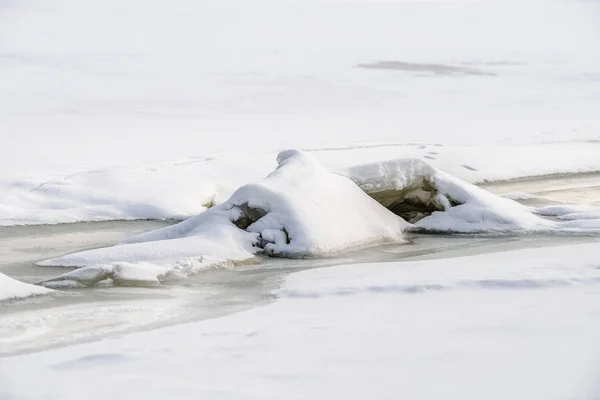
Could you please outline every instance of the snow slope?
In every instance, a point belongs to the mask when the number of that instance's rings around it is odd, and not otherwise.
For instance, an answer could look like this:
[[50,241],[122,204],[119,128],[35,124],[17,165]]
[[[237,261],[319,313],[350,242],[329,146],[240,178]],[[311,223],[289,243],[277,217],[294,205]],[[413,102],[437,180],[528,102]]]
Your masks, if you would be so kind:
[[600,350],[597,339],[600,334],[600,266],[597,255],[600,243],[549,248],[533,249],[442,260],[351,265],[303,271],[289,276],[277,292],[277,300],[271,305],[213,320],[113,338],[109,340],[3,359],[0,369],[0,397],[7,399],[36,399],[43,395],[56,399],[129,397],[156,398],[262,399],[275,397],[328,399],[333,398],[362,399],[368,397],[383,399],[545,399],[596,398]]
[[35,295],[46,294],[52,292],[50,289],[21,282],[13,279],[1,273],[0,274],[0,301],[27,297]]

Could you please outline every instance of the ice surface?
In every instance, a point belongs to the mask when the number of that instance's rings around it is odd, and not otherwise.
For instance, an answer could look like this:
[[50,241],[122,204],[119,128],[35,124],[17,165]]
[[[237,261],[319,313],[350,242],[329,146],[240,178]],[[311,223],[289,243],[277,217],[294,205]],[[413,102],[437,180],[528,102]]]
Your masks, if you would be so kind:
[[0,398],[36,399],[44,396],[59,399],[87,398],[91,400],[122,397],[165,398],[258,399],[287,397],[325,399],[341,397],[347,399],[452,399],[475,400],[595,398],[597,387],[600,322],[600,305],[598,287],[600,282],[599,243],[582,245],[522,250],[484,255],[427,261],[348,265],[304,271],[290,275],[275,293],[278,297],[273,304],[222,318],[111,338],[103,341],[4,359],[0,366]]
[[27,297],[35,295],[47,294],[52,292],[51,290],[43,287],[33,285],[18,281],[0,273],[0,301]]

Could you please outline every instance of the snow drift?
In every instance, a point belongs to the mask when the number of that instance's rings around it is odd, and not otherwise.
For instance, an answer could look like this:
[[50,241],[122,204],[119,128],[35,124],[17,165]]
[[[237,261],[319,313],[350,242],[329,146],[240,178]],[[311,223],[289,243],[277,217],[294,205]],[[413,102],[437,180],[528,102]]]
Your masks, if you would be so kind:
[[559,221],[540,217],[535,211],[512,200],[500,197],[438,170],[423,161],[415,159],[394,160],[351,167],[343,172],[347,177],[329,171],[312,157],[301,151],[289,150],[279,153],[277,169],[261,181],[240,187],[227,201],[181,223],[136,236],[118,246],[81,252],[43,262],[39,265],[87,267],[57,277],[45,284],[94,284],[108,278],[118,284],[156,285],[169,274],[188,274],[223,263],[255,262],[254,254],[288,257],[313,257],[326,256],[350,249],[387,243],[404,241],[403,232],[407,230],[427,231],[480,232],[600,231],[600,219]]
[[51,290],[43,287],[33,285],[18,281],[0,273],[0,301],[27,297],[35,295],[47,294],[51,292]]
[[345,173],[361,188],[384,206],[411,223],[416,230],[463,232],[535,231],[553,229],[557,225],[552,221],[546,220],[533,214],[530,209],[512,200],[500,197],[485,190],[436,169],[420,159],[401,159],[362,165],[348,168]]
[[81,252],[42,262],[39,265],[89,267],[83,270],[74,271],[56,278],[53,282],[73,281],[86,284],[95,283],[108,278],[119,284],[154,282],[169,273],[189,273],[222,262],[238,262],[252,260],[256,253],[290,257],[325,256],[349,249],[389,242],[403,242],[403,230],[410,225],[376,202],[348,178],[330,172],[309,155],[294,149],[279,153],[277,169],[265,178],[255,183],[243,186],[234,193],[229,200],[179,224],[136,236],[118,246]]

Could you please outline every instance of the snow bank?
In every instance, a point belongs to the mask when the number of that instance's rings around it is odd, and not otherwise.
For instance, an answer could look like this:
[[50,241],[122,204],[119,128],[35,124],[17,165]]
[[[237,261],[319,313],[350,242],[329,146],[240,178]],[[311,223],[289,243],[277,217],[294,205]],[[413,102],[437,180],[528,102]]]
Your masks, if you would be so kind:
[[413,229],[420,229],[436,231],[474,232],[481,231],[512,231],[521,230],[526,231],[552,229],[555,224],[535,215],[527,208],[514,201],[493,194],[483,189],[438,170],[420,159],[407,159],[368,164],[349,168],[345,173],[367,193],[386,207],[414,223]]
[[15,280],[1,273],[0,274],[0,301],[27,297],[35,295],[47,294],[52,291],[46,288],[25,283]]
[[95,284],[109,278],[116,284],[158,284],[164,277],[174,273],[186,275],[225,262],[253,262],[256,252],[272,256],[299,257],[325,256],[346,250],[389,242],[402,242],[404,230],[468,232],[600,232],[600,218],[591,213],[572,213],[551,219],[541,216],[552,212],[529,208],[509,199],[498,196],[476,186],[438,170],[422,160],[407,159],[378,162],[347,168],[343,172],[348,178],[331,172],[311,156],[296,149],[279,153],[277,169],[265,178],[255,183],[242,186],[226,201],[198,215],[178,224],[136,236],[117,246],[81,252],[41,262],[39,265],[89,267],[54,278],[45,284]]
[[[205,267],[214,262],[251,260],[255,253],[293,257],[306,256],[325,256],[348,249],[388,242],[401,242],[407,223],[371,198],[349,179],[330,172],[308,154],[293,149],[279,154],[279,167],[260,182],[243,186],[234,193],[229,200],[179,224],[137,236],[118,246],[81,252],[42,262],[39,265],[90,267],[83,271],[76,271],[58,278],[93,284],[110,277],[115,283],[125,284],[133,279],[126,277],[134,274],[134,281],[154,282],[169,271],[190,272],[189,263],[199,263]],[[167,266],[167,270],[151,267],[147,264]],[[131,272],[136,268],[144,270],[139,273]]]
[[[209,207],[223,203],[241,186],[261,179],[276,168],[276,152],[248,154],[232,154],[209,157],[200,157],[148,165],[144,167],[110,168],[80,172],[43,181],[19,179],[0,180],[0,225],[9,225],[140,219],[170,219],[183,220],[203,212]],[[410,143],[402,144],[382,144],[313,148],[308,152],[330,170],[346,175],[348,169],[362,165],[409,158],[418,158],[447,173],[470,183],[474,183],[556,173],[580,173],[600,170],[600,143],[560,143],[537,145],[496,145],[466,146]],[[506,162],[514,158],[519,159],[519,163]]]
[[[441,171],[419,159],[401,159],[366,164],[347,168],[344,173],[360,186],[363,190],[390,210],[413,223],[412,230],[463,232],[550,232],[595,233],[600,231],[600,212],[574,212],[573,207],[555,206],[544,208],[533,208],[522,205],[509,198],[498,196],[484,189]],[[556,217],[551,219],[542,217]]]

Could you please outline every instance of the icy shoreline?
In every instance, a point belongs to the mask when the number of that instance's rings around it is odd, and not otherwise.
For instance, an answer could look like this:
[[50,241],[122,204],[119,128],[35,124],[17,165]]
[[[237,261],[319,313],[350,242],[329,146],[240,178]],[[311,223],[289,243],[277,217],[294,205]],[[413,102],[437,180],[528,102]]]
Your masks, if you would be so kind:
[[224,263],[251,262],[256,253],[282,257],[325,257],[349,250],[386,243],[402,243],[407,230],[442,232],[571,232],[588,234],[600,231],[600,212],[581,213],[578,208],[554,206],[535,209],[498,196],[436,169],[421,160],[409,159],[368,164],[347,169],[349,179],[331,172],[309,154],[296,150],[289,150],[279,154],[277,168],[264,179],[241,187],[228,200],[178,224],[136,236],[116,246],[76,253],[39,262],[39,266],[80,267],[42,283],[51,287],[103,284],[107,282],[118,285],[157,285],[172,273],[185,276]]
[[[123,393],[144,397],[265,398],[292,392],[301,397],[326,398],[341,396],[352,399],[372,396],[389,399],[402,395],[422,399],[453,398],[476,399],[525,399],[568,398],[594,389],[597,341],[600,328],[594,315],[600,313],[597,287],[600,280],[597,258],[597,243],[434,260],[348,265],[316,269],[288,275],[280,288],[273,292],[279,297],[273,304],[215,319],[115,337],[109,340],[5,358],[0,367],[0,393],[8,398],[36,399],[42,394],[67,399],[93,394],[94,398],[118,397]],[[101,370],[102,379],[95,379]]]

